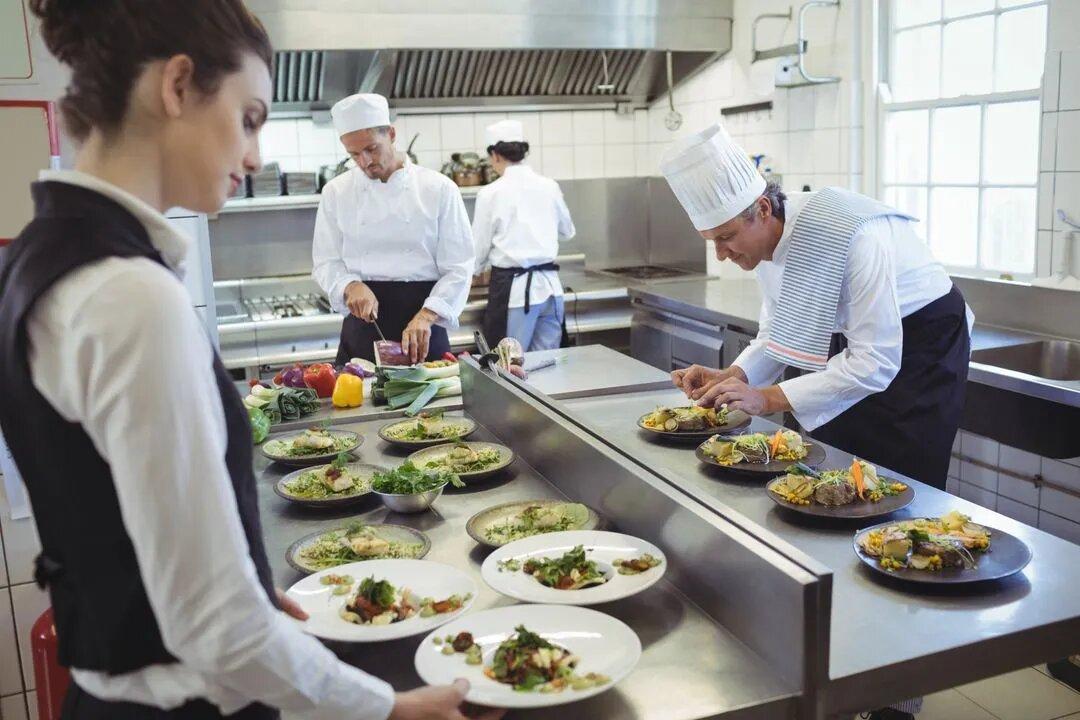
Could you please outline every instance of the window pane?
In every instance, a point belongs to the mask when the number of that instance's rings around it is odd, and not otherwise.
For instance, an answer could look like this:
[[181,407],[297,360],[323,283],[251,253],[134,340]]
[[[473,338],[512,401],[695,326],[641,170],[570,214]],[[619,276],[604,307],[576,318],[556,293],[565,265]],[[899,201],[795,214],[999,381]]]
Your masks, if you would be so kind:
[[942,97],[951,97],[966,94],[982,94],[990,91],[992,86],[994,30],[994,18],[990,16],[948,23],[944,28],[942,59]]
[[933,188],[931,192],[929,234],[929,245],[936,259],[947,265],[956,266],[974,267],[977,259],[978,190],[974,188]]
[[1043,71],[1047,29],[1047,10],[1044,5],[1005,13],[999,16],[995,66],[994,90],[999,92],[1039,88]]
[[914,110],[888,113],[885,127],[884,168],[883,177],[885,183],[925,183],[927,179],[928,139],[928,110]]
[[893,0],[892,4],[893,12],[893,27],[898,28],[940,20],[941,0]]
[[1037,177],[1037,155],[1039,140],[1039,101],[1001,103],[987,106],[983,156],[984,170],[984,182],[1007,184],[1035,184]]
[[891,67],[891,90],[895,101],[904,101],[939,97],[940,52],[940,26],[936,25],[928,27],[896,33],[894,37]]
[[938,109],[934,111],[933,120],[931,164],[932,181],[936,183],[966,183],[977,184],[979,180],[979,162],[981,107],[973,105]]
[[989,188],[983,190],[980,252],[980,262],[984,268],[1019,274],[1029,274],[1034,272],[1036,233],[1036,189],[1016,188]]
[[987,11],[994,9],[994,0],[945,0],[944,5],[944,13],[946,18],[952,18]]
[[[884,199],[885,203],[925,223],[927,216],[927,189],[923,187],[903,187],[891,186],[885,188]],[[921,232],[925,235],[925,226]]]

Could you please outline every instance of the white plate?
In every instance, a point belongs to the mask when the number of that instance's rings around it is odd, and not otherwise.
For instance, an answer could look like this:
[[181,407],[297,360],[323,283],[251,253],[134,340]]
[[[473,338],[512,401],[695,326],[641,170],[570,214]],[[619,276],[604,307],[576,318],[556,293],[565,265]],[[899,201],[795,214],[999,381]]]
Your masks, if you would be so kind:
[[[589,605],[613,601],[641,592],[658,581],[666,570],[666,557],[656,546],[644,540],[620,533],[601,531],[564,531],[529,537],[507,544],[488,555],[481,568],[482,579],[498,593],[526,602],[575,605]],[[576,590],[561,590],[545,586],[526,572],[500,569],[499,562],[511,559],[523,561],[535,558],[557,558],[578,545],[584,546],[587,559],[594,560],[609,579],[602,585]],[[614,560],[636,558],[647,553],[661,560],[660,565],[637,575],[620,575],[612,564]]]
[[[477,590],[474,581],[463,572],[451,566],[425,560],[399,559],[386,559],[350,563],[312,574],[296,583],[286,592],[311,616],[301,624],[306,632],[324,639],[348,642],[375,642],[402,638],[427,632],[457,617],[471,606]],[[419,597],[430,597],[441,600],[455,594],[461,596],[472,594],[459,611],[422,618],[418,615],[390,625],[376,626],[350,623],[339,616],[339,611],[345,604],[349,595],[332,595],[333,586],[321,585],[320,578],[326,574],[351,575],[355,581],[353,592],[363,579],[373,575],[376,580],[387,580],[398,589],[407,587]]]
[[[466,701],[486,706],[510,708],[533,708],[564,704],[592,697],[610,689],[633,670],[640,658],[641,643],[634,631],[624,623],[608,615],[586,608],[549,605],[516,605],[491,609],[456,619],[424,638],[415,654],[415,667],[420,677],[429,685],[447,685],[460,676],[471,682]],[[566,689],[557,693],[520,692],[483,674],[483,667],[490,666],[498,645],[512,635],[519,624],[581,657],[576,671],[579,675],[594,672],[609,676],[610,683],[583,690]],[[468,631],[483,650],[483,665],[468,665],[463,654],[445,655],[433,641],[436,636],[456,635]]]

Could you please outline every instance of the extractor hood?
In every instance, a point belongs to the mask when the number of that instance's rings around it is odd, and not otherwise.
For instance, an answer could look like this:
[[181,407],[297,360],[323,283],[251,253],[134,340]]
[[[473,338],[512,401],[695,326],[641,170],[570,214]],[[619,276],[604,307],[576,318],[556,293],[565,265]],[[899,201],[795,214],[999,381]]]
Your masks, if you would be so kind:
[[249,0],[248,4],[265,24],[276,50],[273,115],[323,114],[337,99],[358,91],[383,93],[398,113],[592,107],[625,109],[648,106],[669,90],[668,59],[670,53],[670,86],[677,86],[731,49],[731,0],[430,0],[421,3],[408,0]]

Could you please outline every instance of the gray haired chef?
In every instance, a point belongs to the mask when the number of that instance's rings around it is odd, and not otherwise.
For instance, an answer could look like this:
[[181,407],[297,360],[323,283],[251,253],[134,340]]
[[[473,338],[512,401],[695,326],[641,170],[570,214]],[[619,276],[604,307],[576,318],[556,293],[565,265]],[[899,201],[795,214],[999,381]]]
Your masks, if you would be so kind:
[[343,364],[355,356],[375,361],[373,345],[383,332],[388,340],[401,340],[402,349],[412,362],[436,358],[450,350],[447,328],[455,328],[467,300],[473,269],[473,244],[468,218],[459,189],[451,180],[434,171],[414,164],[395,148],[396,132],[390,121],[388,103],[381,94],[355,94],[336,103],[331,110],[334,127],[356,166],[327,183],[323,189],[316,218],[313,245],[313,277],[328,296],[334,309],[345,314],[336,362]]
[[[776,184],[767,184],[744,152],[719,123],[676,143],[665,155],[660,168],[701,236],[714,243],[717,258],[756,272],[762,296],[759,334],[730,367],[718,370],[696,366],[673,373],[673,381],[701,406],[727,404],[755,415],[789,411],[816,439],[943,489],[952,445],[963,411],[970,342],[970,318],[963,297],[916,231],[916,220],[897,210],[849,190],[829,187],[816,192],[785,195]],[[774,383],[788,366],[807,371],[799,377]]]

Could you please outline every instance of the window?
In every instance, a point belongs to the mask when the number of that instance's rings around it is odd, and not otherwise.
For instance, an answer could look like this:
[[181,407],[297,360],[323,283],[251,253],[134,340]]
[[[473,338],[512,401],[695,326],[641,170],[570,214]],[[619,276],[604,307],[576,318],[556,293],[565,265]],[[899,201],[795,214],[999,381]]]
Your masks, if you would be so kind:
[[949,268],[970,274],[1030,277],[1035,273],[1037,184],[1040,108],[1039,95],[1046,45],[1047,9],[1045,0],[892,0],[888,3],[885,68],[888,87],[882,113],[879,190],[884,201],[923,220],[923,231],[936,257]]

